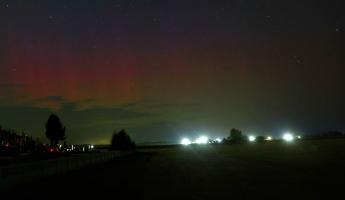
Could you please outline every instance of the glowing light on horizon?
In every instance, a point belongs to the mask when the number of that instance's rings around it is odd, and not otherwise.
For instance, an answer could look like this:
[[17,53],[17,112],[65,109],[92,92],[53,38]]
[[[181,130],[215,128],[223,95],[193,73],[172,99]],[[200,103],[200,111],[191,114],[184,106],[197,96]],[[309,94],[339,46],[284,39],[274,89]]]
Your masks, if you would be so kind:
[[288,141],[286,142],[290,142],[294,140],[294,138],[293,134],[289,133],[285,133],[283,136],[283,140]]
[[271,141],[272,139],[273,138],[269,136],[265,139],[268,141]]
[[202,137],[197,138],[195,142],[195,143],[200,144],[207,144],[208,142],[208,137],[204,136],[200,136]]
[[181,144],[184,145],[190,145],[192,143],[188,138],[184,138],[181,140]]
[[252,135],[248,137],[248,139],[250,142],[254,142],[256,139],[256,137]]

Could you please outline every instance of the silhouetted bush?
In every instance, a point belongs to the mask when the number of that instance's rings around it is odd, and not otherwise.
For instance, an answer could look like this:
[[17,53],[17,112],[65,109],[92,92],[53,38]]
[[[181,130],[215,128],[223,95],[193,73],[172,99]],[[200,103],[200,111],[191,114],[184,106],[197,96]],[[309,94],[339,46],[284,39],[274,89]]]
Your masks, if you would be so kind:
[[62,124],[58,116],[51,114],[46,124],[46,135],[49,140],[50,140],[50,144],[53,146],[57,145],[60,140],[65,140],[65,128]]
[[130,136],[126,133],[126,131],[122,129],[122,130],[117,133],[115,131],[113,134],[111,142],[110,150],[119,150],[123,151],[127,150],[131,150],[135,148],[135,143],[131,140]]

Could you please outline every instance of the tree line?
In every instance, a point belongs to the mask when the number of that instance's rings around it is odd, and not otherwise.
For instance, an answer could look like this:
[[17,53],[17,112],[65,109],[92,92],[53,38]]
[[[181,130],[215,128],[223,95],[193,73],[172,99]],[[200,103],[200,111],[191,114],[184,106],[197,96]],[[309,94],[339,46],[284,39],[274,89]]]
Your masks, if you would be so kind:
[[[0,125],[0,153],[23,153],[36,152],[43,151],[43,144],[37,139],[32,139],[34,138],[23,132],[20,134],[13,130],[9,130],[3,129]],[[67,146],[66,141],[66,128],[63,124],[58,116],[52,113],[45,124],[45,135],[49,141],[49,147],[57,147],[62,148],[58,144],[63,141],[64,147]],[[115,130],[110,141],[110,145],[109,150],[119,150],[124,151],[131,150],[135,148],[135,143],[127,133],[124,129],[117,132]]]
[[20,153],[31,152],[36,152],[37,150],[38,145],[42,143],[37,139],[35,139],[24,132],[20,134],[18,133],[14,130],[4,129],[0,126],[0,152],[16,152]]

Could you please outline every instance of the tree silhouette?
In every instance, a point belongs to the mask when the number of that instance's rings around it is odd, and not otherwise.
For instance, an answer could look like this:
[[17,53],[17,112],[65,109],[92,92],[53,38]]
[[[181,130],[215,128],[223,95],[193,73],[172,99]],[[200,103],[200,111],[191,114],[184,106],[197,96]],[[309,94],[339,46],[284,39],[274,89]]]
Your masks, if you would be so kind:
[[232,130],[231,128],[230,135],[229,139],[230,141],[231,142],[237,143],[245,141],[243,134],[242,136],[242,131],[241,131],[237,129],[233,128]]
[[58,116],[51,114],[45,126],[46,128],[46,135],[49,140],[50,140],[50,144],[54,146],[57,145],[60,140],[65,140],[65,128],[62,124]]
[[110,149],[113,150],[130,150],[135,148],[135,144],[131,139],[129,135],[128,135],[124,129],[121,130],[121,131],[117,133],[114,131],[112,138],[111,143]]
[[37,142],[30,136],[24,132],[20,134],[13,130],[7,130],[3,129],[0,125],[0,154],[5,153],[13,154],[22,153],[33,152],[37,150],[36,146],[40,143],[38,142]]

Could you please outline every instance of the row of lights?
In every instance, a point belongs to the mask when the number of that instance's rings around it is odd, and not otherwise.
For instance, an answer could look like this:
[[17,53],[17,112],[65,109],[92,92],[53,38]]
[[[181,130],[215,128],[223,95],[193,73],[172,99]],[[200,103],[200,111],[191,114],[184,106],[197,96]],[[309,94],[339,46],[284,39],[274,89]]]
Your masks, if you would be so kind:
[[[205,144],[209,143],[209,138],[205,136],[200,136],[202,137],[198,137],[195,141],[192,141],[188,138],[184,138],[181,140],[181,144],[183,145],[198,144]],[[297,139],[301,139],[301,136],[297,136],[296,138],[293,134],[289,133],[285,133],[284,135],[283,133],[282,139],[287,142],[291,142],[297,138]],[[251,134],[248,138],[249,142],[254,142],[256,141],[256,137],[252,135]],[[220,143],[223,141],[220,138],[216,138],[213,142]],[[274,139],[270,136],[269,136],[265,138],[266,141],[270,141]]]
[[[181,140],[181,144],[183,145],[198,144],[207,144],[209,142],[209,138],[205,136],[200,136],[202,137],[198,137],[195,141],[192,141],[188,138],[184,138]],[[219,138],[215,139],[218,141],[217,139]]]
[[[297,139],[301,139],[303,137],[299,136],[294,136],[293,134],[289,133],[285,133],[284,135],[283,133],[282,139],[287,142],[291,142],[297,138]],[[255,136],[251,135],[249,137],[248,135],[248,140],[251,142],[255,142],[256,138]],[[269,136],[264,140],[269,141],[273,140],[271,139],[273,138]]]

